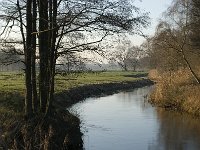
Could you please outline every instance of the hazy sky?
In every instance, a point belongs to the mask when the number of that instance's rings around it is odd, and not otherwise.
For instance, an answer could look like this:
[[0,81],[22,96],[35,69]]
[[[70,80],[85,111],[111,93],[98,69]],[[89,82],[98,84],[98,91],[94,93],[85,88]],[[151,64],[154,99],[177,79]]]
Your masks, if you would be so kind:
[[[150,27],[148,29],[144,30],[144,34],[153,35],[154,31],[155,33],[155,28],[158,23],[159,19],[160,18],[162,17],[162,13],[169,7],[172,2],[172,0],[141,0],[141,3],[140,0],[135,0],[135,3],[137,7],[141,8],[141,10],[145,10],[145,11],[150,13],[151,23]],[[133,43],[137,45],[141,44],[144,39],[140,37],[136,37],[134,38],[133,39]]]

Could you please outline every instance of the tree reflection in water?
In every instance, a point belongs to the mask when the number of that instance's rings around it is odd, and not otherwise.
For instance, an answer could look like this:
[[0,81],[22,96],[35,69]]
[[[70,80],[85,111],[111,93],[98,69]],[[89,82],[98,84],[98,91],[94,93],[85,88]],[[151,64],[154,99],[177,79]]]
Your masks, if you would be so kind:
[[193,118],[193,117],[186,114],[181,114],[176,112],[163,110],[164,109],[157,109],[157,113],[158,121],[160,125],[159,130],[157,137],[157,141],[151,145],[150,145],[148,149],[151,150],[199,150],[200,148],[200,123],[199,125],[200,120],[198,119]]

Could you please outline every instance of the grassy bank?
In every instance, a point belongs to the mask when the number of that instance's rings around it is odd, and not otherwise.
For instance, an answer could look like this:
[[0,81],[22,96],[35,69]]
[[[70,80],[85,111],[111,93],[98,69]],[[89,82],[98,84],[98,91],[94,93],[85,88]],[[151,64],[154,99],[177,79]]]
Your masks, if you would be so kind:
[[[71,132],[69,135],[71,141],[78,141],[80,142],[80,138],[81,134],[78,129],[79,123],[79,119],[66,112],[64,114],[65,107],[84,99],[84,98],[92,96],[97,96],[103,94],[111,94],[120,90],[133,88],[140,87],[151,84],[150,80],[146,80],[139,78],[147,75],[147,73],[141,72],[121,72],[116,71],[112,72],[100,72],[80,73],[76,73],[61,75],[56,75],[56,100],[57,100],[54,104],[57,111],[57,117],[61,113],[65,116],[63,120],[66,120],[61,124],[67,124],[67,126],[71,128],[65,132],[72,131],[79,136],[73,140],[74,136]],[[0,137],[0,145],[2,145],[2,139],[13,133],[8,132],[12,130],[14,124],[17,124],[23,113],[24,97],[25,90],[24,81],[24,75],[21,73],[10,73],[4,72],[0,74],[0,119],[1,117],[0,124],[0,130],[2,137]],[[71,124],[76,124],[72,127]],[[60,120],[62,123],[62,118]]]
[[152,70],[149,74],[150,79],[155,80],[153,81],[157,82],[156,87],[154,91],[151,96],[151,101],[152,103],[165,108],[179,111],[188,113],[196,116],[200,116],[200,85],[196,83],[191,74],[188,70],[184,69],[186,70],[180,70],[175,72],[171,72],[159,73],[155,70]]

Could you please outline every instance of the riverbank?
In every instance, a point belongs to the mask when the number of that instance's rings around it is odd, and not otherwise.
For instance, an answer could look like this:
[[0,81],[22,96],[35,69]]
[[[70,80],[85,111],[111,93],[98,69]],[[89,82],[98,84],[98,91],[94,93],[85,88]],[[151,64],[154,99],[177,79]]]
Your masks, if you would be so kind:
[[139,80],[131,81],[127,81],[112,83],[94,84],[89,85],[85,85],[78,87],[72,88],[68,90],[62,92],[55,95],[56,103],[61,106],[64,107],[69,107],[74,104],[87,98],[92,97],[98,97],[102,96],[109,95],[120,92],[121,91],[128,90],[136,88],[144,87],[145,86],[149,86],[154,84],[154,82],[148,79],[137,79]]
[[[61,76],[56,76],[56,90],[54,106],[55,112],[52,117],[47,119],[51,124],[53,130],[59,130],[54,133],[55,134],[54,138],[48,138],[47,140],[57,139],[54,143],[61,145],[65,143],[65,147],[76,150],[81,149],[82,145],[82,140],[81,138],[82,134],[80,131],[80,121],[78,117],[74,116],[67,111],[66,108],[79,101],[83,100],[88,97],[99,96],[111,94],[118,92],[122,90],[127,90],[141,87],[154,84],[153,82],[147,79],[141,78],[146,76],[147,73],[121,72],[100,72],[89,74],[84,74],[78,75],[75,79],[75,75]],[[4,85],[1,85],[1,96],[0,100],[1,122],[0,129],[2,130],[2,134],[0,144],[5,146],[7,142],[12,144],[13,138],[9,139],[9,135],[15,137],[13,130],[14,125],[19,127],[22,123],[22,116],[23,109],[21,109],[23,105],[23,75],[21,74],[17,74],[10,76],[9,74],[5,74],[0,77],[3,80],[7,79],[9,81],[4,83]],[[52,133],[50,129],[46,133]],[[42,120],[40,123],[41,124],[45,123]],[[39,129],[35,135],[39,134]]]
[[200,85],[196,83],[191,74],[188,70],[181,70],[171,73],[172,72],[159,73],[155,70],[152,70],[149,75],[149,78],[155,82],[156,82],[155,89],[151,95],[150,102],[154,105],[170,110],[175,110],[175,111],[187,113],[194,116],[200,117],[200,92],[199,94],[200,89]]

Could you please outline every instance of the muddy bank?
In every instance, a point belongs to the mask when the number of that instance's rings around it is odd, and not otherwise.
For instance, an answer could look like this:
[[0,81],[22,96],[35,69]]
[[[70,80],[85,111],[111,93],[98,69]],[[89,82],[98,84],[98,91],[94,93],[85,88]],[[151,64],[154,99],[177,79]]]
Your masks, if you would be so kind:
[[74,104],[87,98],[92,97],[97,97],[105,95],[110,95],[119,92],[123,90],[127,90],[131,89],[138,88],[146,86],[149,86],[154,84],[154,82],[148,79],[143,79],[135,81],[130,81],[115,83],[106,83],[100,84],[84,85],[79,87],[73,88],[67,91],[61,92],[63,93],[58,93],[55,95],[56,103],[60,106],[65,107],[69,107]]

